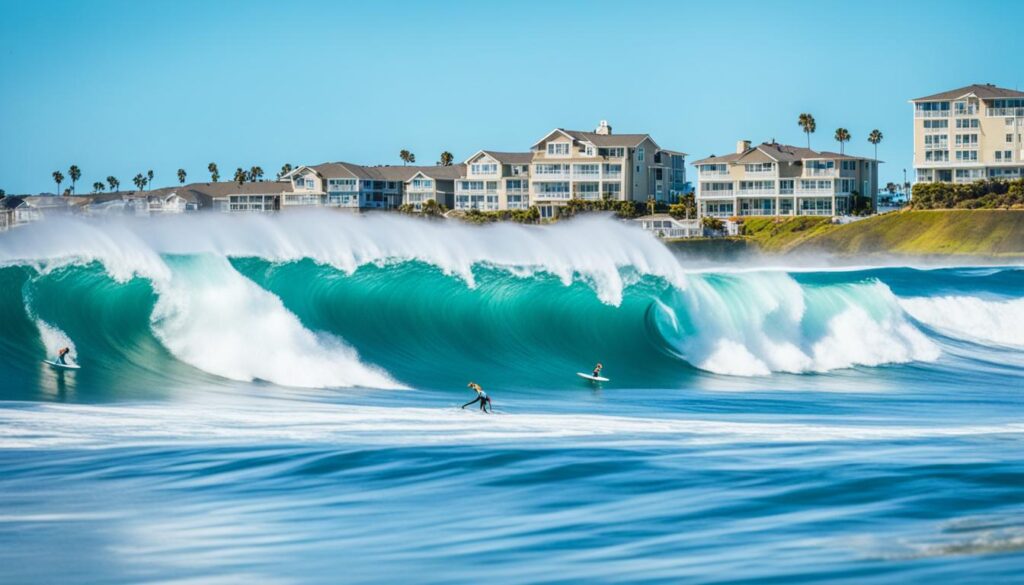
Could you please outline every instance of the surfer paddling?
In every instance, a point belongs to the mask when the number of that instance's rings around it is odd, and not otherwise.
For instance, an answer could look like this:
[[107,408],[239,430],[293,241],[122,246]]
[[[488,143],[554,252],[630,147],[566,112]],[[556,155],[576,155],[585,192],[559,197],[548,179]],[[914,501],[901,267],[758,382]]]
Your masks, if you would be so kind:
[[491,406],[491,400],[482,388],[482,387],[474,382],[470,382],[467,386],[476,392],[476,397],[471,401],[465,404],[460,408],[464,409],[468,406],[478,402],[480,403],[480,410],[487,413],[490,406],[491,410],[493,414],[493,409]]

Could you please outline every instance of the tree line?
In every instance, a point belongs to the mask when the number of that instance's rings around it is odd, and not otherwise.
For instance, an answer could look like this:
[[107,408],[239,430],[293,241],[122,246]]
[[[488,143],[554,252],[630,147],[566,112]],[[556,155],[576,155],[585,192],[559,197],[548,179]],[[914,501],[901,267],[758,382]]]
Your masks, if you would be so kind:
[[1024,179],[1003,180],[989,179],[966,183],[918,183],[913,186],[910,206],[914,209],[1024,209]]

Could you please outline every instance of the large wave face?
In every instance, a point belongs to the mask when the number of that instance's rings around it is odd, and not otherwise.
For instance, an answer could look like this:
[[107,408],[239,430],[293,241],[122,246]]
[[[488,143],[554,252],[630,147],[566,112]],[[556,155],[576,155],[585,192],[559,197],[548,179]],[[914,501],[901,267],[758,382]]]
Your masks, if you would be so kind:
[[3,300],[0,369],[28,385],[46,373],[35,365],[62,345],[72,346],[85,368],[74,375],[109,387],[264,381],[283,386],[392,388],[462,384],[473,378],[507,386],[558,387],[569,376],[602,361],[617,384],[672,386],[699,377],[818,373],[902,363],[929,363],[941,358],[944,339],[1019,346],[1020,298],[1007,297],[901,295],[901,284],[889,286],[885,275],[870,273],[795,275],[777,270],[692,271],[655,238],[610,218],[586,218],[552,226],[472,226],[391,216],[358,217],[333,213],[296,213],[270,217],[203,216],[106,221],[56,220],[23,227],[0,237],[0,294]]

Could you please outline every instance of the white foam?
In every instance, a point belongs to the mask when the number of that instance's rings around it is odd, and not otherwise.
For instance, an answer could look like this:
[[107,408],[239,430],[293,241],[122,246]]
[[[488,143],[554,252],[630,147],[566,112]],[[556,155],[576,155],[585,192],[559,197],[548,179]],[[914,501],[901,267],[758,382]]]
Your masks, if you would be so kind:
[[48,404],[0,408],[0,445],[1,449],[78,447],[87,448],[196,444],[370,444],[403,445],[473,444],[484,442],[533,441],[548,446],[552,439],[599,439],[604,447],[648,442],[699,445],[723,445],[747,443],[806,443],[848,441],[873,441],[1024,433],[1024,423],[950,426],[866,425],[830,425],[783,422],[741,422],[700,418],[654,418],[573,414],[510,414],[484,415],[452,408],[401,408],[269,400],[264,402],[144,404],[103,406]]
[[172,267],[172,277],[158,284],[159,299],[152,315],[154,333],[177,358],[204,371],[230,379],[246,381],[260,379],[287,386],[314,387],[351,387],[397,388],[401,386],[380,370],[363,364],[354,351],[337,338],[326,334],[317,335],[303,327],[297,317],[286,309],[278,298],[239,274],[224,257],[203,255],[189,258]]
[[997,301],[968,296],[944,296],[940,297],[916,297],[900,299],[900,304],[913,318],[950,336],[968,340],[1017,347],[1024,347],[1024,298]]
[[[821,372],[861,365],[868,366],[916,361],[933,361],[941,355],[939,348],[905,319],[896,298],[886,286],[878,282],[824,287],[803,287],[785,273],[736,273],[693,278],[688,289],[677,297],[678,310],[685,313],[692,324],[692,331],[682,331],[679,316],[672,315],[667,336],[684,358],[701,369],[719,374],[743,376],[761,376],[776,372],[796,373]],[[662,312],[672,310],[661,304]]]
[[322,210],[303,210],[268,216],[249,214],[232,215],[205,213],[181,217],[125,218],[98,220],[58,218],[18,228],[0,241],[0,263],[100,259],[111,273],[120,279],[135,274],[160,279],[168,275],[159,254],[207,254],[232,257],[260,257],[274,261],[289,261],[307,258],[349,272],[368,264],[412,260],[428,263],[473,285],[472,267],[487,264],[524,274],[544,270],[569,285],[577,276],[593,284],[601,301],[618,306],[625,286],[619,269],[628,267],[642,274],[661,277],[682,288],[687,283],[682,267],[668,249],[647,232],[604,216],[584,217],[550,226],[523,226],[509,223],[475,226],[453,221],[427,221],[395,214],[354,215]]

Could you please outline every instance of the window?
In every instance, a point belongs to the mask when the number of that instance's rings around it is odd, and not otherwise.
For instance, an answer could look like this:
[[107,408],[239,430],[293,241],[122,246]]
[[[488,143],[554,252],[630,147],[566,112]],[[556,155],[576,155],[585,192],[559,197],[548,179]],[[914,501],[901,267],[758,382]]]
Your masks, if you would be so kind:
[[433,190],[433,181],[429,179],[417,178],[419,179],[413,179],[411,183],[411,188],[414,190],[424,191],[425,190]]
[[726,191],[731,193],[733,190],[733,183],[729,182],[705,182],[701,183],[701,192],[721,192]]
[[944,129],[948,128],[948,120],[944,119],[937,120],[935,119],[927,119],[923,121],[923,127],[926,129]]
[[1013,141],[1013,135],[1012,133],[1010,134],[1006,134],[1005,137],[1005,142],[1010,143],[1014,142]]
[[622,164],[603,164],[603,171],[605,178],[617,178],[621,176],[622,172]]
[[926,148],[945,148],[948,144],[948,135],[943,134],[941,135],[925,135],[924,140]]
[[995,161],[1012,161],[1012,150],[1006,150],[1004,151],[995,151]]
[[550,156],[567,156],[570,152],[570,144],[566,142],[547,143],[547,154]]
[[600,164],[578,164],[573,166],[573,175],[577,177],[597,177],[600,172]]
[[727,173],[727,164],[705,164],[699,166],[699,171],[703,173],[714,173],[723,174]]
[[498,171],[498,165],[495,163],[473,163],[470,168],[471,173],[475,175],[487,175],[496,174]]
[[975,150],[967,150],[965,151],[956,151],[956,160],[961,161],[978,161],[978,152]]
[[519,191],[524,190],[528,187],[528,182],[524,180],[519,179],[515,180],[506,180],[506,191]]
[[602,148],[598,150],[598,154],[605,157],[620,158],[624,156],[624,149],[619,147],[614,148]]
[[591,156],[591,157],[595,155],[595,150],[593,146],[588,144],[585,148],[585,152],[586,156]]
[[955,142],[958,146],[971,145],[977,145],[978,141],[978,134],[958,134],[955,138]]
[[773,169],[773,163],[755,163],[753,164],[745,164],[744,166],[745,172],[749,173],[766,172],[771,172]]
[[537,176],[552,175],[567,175],[569,171],[570,167],[568,164],[537,164],[535,168],[535,173]]
[[960,129],[979,128],[980,124],[978,119],[956,119],[956,128]]
[[639,162],[643,162],[644,160],[644,156],[645,152],[643,147],[639,147],[637,150],[636,156],[636,160]]
[[941,162],[949,160],[949,155],[948,150],[930,150],[925,152],[925,160],[929,162]]
[[476,191],[483,190],[484,186],[484,181],[475,181],[461,180],[463,181],[458,181],[457,186],[460,191]]
[[841,162],[841,170],[856,171],[856,161],[845,160]]

